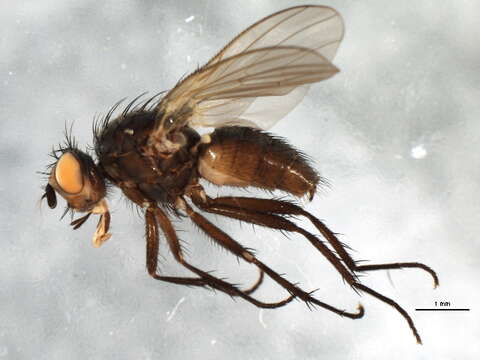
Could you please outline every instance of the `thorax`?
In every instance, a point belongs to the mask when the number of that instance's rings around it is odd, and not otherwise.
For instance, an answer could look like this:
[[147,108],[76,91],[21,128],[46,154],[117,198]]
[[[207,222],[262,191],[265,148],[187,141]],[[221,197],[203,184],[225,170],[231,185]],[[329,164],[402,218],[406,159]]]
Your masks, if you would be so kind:
[[191,150],[198,142],[200,137],[193,129],[185,127],[170,136],[169,140],[178,145],[176,151],[165,153],[160,153],[147,144],[155,122],[155,111],[143,111],[122,116],[108,123],[97,137],[96,150],[99,160],[99,165],[107,178],[122,189],[126,196],[138,204],[148,201],[156,201],[164,203],[173,202],[177,196],[182,194],[192,177],[196,175],[195,169],[197,160],[197,156]]

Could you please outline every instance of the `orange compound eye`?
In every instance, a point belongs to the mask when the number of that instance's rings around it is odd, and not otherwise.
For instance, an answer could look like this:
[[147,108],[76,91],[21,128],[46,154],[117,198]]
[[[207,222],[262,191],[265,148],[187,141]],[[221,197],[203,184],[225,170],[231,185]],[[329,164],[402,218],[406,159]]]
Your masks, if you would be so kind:
[[61,189],[67,193],[72,194],[78,193],[82,190],[83,186],[83,178],[80,164],[76,157],[70,152],[66,152],[60,158],[56,165],[55,172],[55,178],[57,182]]

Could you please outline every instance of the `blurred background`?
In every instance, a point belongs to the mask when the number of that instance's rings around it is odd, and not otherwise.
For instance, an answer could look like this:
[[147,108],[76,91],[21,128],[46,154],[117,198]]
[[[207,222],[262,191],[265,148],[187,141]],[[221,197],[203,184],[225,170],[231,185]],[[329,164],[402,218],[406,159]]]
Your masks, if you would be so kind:
[[[82,147],[92,144],[91,126],[94,116],[104,114],[120,97],[132,98],[145,90],[153,93],[173,87],[178,79],[204,63],[239,32],[266,15],[300,3],[293,1],[49,1],[0,2],[0,171],[0,358],[16,359],[280,359],[388,359],[479,358],[480,242],[477,235],[480,217],[479,185],[480,49],[478,41],[480,4],[476,1],[334,1],[309,3],[335,7],[344,17],[346,33],[334,62],[342,71],[332,79],[313,86],[303,102],[271,130],[311,156],[322,175],[332,184],[305,207],[328,224],[354,250],[354,258],[373,262],[422,261],[439,272],[441,286],[433,291],[431,278],[421,271],[409,270],[370,273],[361,278],[365,284],[394,299],[410,313],[425,343],[417,346],[405,320],[392,308],[366,295],[359,296],[346,285],[323,257],[301,237],[282,234],[218,217],[208,217],[247,246],[258,249],[257,257],[307,290],[319,289],[315,296],[328,303],[353,311],[360,301],[367,309],[363,320],[344,319],[322,310],[311,311],[299,301],[277,310],[260,310],[241,300],[234,301],[221,293],[166,284],[150,279],[145,270],[144,222],[116,190],[110,197],[113,238],[98,250],[90,244],[97,220],[91,220],[76,232],[70,229],[67,218],[59,222],[64,202],[54,211],[39,202],[45,183],[39,172],[50,162],[48,151],[63,138],[64,127],[73,124],[73,132]],[[176,222],[193,263],[237,282],[252,283],[257,273],[214,245],[187,221]],[[415,308],[434,307],[435,301],[449,301],[452,307],[471,308],[471,312],[417,312]],[[187,274],[172,261],[168,248],[162,246],[161,269],[166,274]],[[287,294],[268,280],[258,296],[265,300],[277,300]],[[226,194],[230,191],[208,187],[210,194]],[[267,197],[264,193],[251,190],[246,194]]]

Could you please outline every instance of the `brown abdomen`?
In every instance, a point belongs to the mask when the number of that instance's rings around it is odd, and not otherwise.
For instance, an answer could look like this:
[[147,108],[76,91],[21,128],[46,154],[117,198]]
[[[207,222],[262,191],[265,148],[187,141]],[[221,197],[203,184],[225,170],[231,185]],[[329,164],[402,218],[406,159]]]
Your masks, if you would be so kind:
[[283,139],[262,131],[247,127],[225,127],[216,129],[211,135],[211,142],[200,146],[199,167],[199,174],[214,184],[244,187],[253,186],[271,190],[279,189],[293,194],[300,197],[308,193],[311,199],[321,178],[310,165],[305,155],[292,147]]

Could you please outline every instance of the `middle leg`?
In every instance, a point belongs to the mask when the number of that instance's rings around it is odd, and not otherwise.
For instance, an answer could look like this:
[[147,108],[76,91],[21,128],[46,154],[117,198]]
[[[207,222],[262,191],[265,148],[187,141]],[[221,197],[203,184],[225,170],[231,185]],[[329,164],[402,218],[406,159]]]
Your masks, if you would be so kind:
[[184,200],[179,200],[179,207],[186,211],[187,215],[191,218],[194,223],[199,226],[201,230],[222,247],[246,261],[255,265],[272,279],[289,292],[292,296],[297,297],[304,301],[308,305],[315,305],[322,307],[339,315],[354,319],[363,317],[364,311],[363,307],[359,303],[358,312],[353,313],[338,309],[315,298],[310,293],[306,292],[280,275],[255,257],[251,250],[244,247],[201,215],[193,210]]

